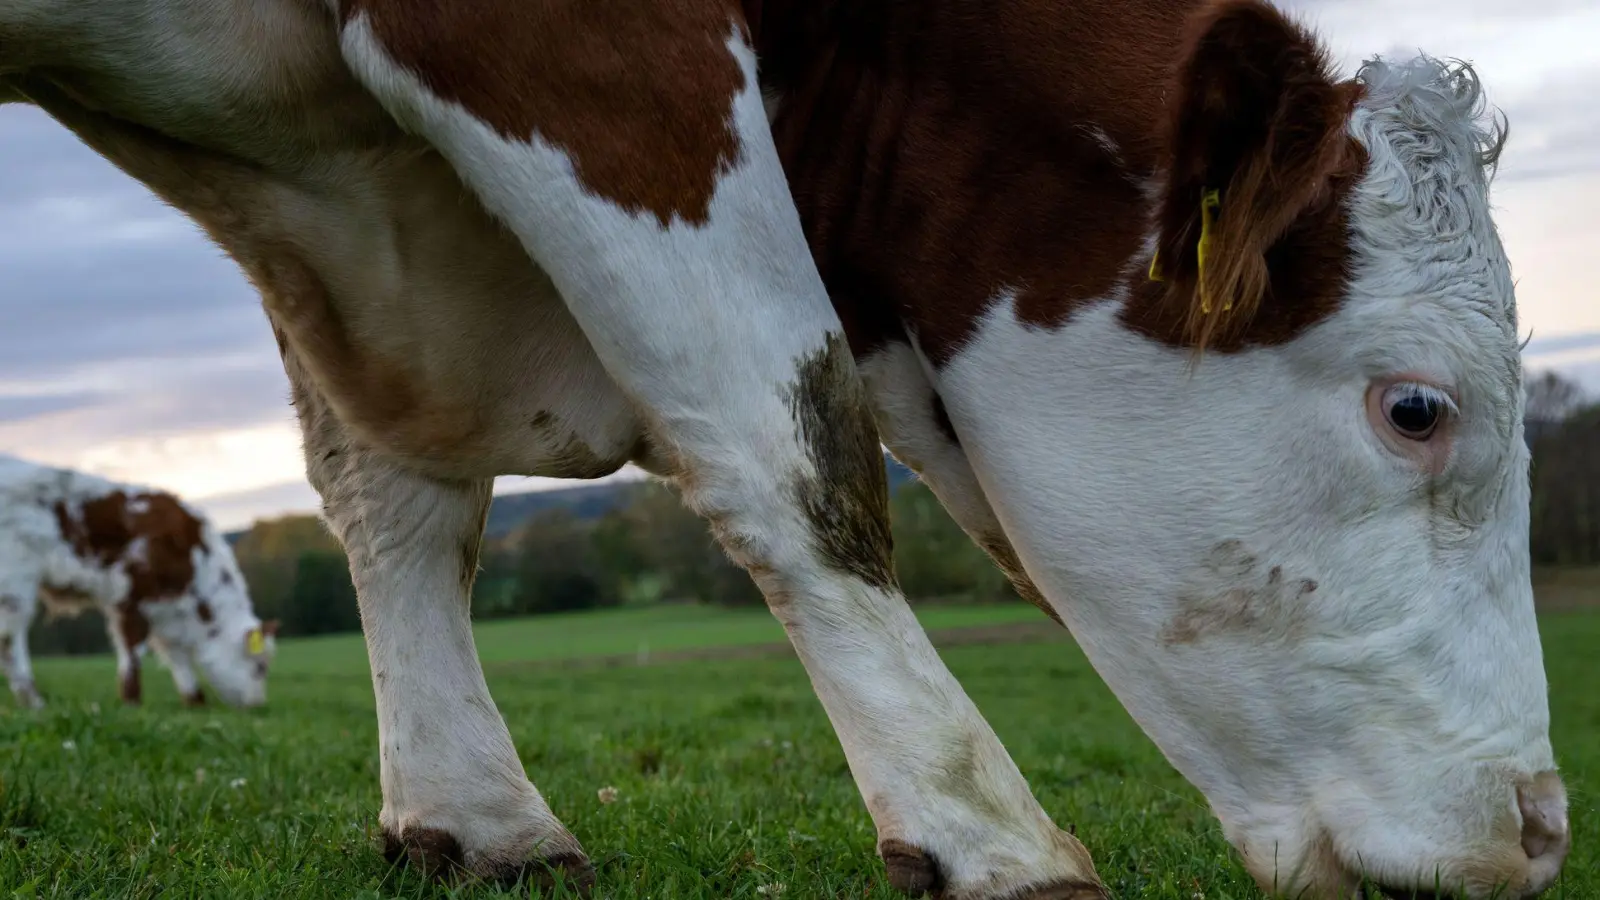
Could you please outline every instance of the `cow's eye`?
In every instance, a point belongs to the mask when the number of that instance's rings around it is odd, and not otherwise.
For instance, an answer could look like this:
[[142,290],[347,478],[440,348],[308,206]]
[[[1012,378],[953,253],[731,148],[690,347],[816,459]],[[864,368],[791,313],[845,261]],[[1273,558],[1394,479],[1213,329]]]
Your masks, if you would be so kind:
[[1436,389],[1414,384],[1399,384],[1388,388],[1383,398],[1383,407],[1388,422],[1399,435],[1411,440],[1425,441],[1433,434],[1450,403],[1449,398]]

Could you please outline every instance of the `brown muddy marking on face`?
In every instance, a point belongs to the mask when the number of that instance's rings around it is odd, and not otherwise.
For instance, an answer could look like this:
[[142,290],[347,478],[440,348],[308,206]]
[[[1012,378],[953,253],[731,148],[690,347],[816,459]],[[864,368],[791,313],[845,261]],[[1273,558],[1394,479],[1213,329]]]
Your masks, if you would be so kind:
[[538,0],[479,0],[469,3],[440,3],[421,0],[346,0],[340,13],[343,25],[364,13],[385,52],[441,99],[460,105],[508,141],[530,142],[535,135],[566,153],[582,187],[632,213],[648,212],[665,228],[675,219],[703,226],[719,178],[738,163],[742,146],[731,120],[732,102],[746,80],[727,43],[737,27],[745,37],[742,11],[733,0],[651,0],[645,3]]
[[196,613],[199,619],[203,623],[209,623],[213,621],[214,615],[210,606],[206,601],[202,600],[197,603],[196,609]]
[[1281,566],[1272,566],[1263,576],[1256,557],[1246,552],[1239,541],[1229,540],[1216,545],[1202,564],[1192,584],[1179,597],[1180,610],[1161,631],[1161,640],[1168,645],[1193,644],[1204,638],[1233,634],[1257,635],[1278,640],[1294,640],[1303,628],[1305,598],[1319,589],[1317,582],[1309,579],[1287,577]]
[[1038,608],[1059,625],[1066,627],[1063,620],[1030,579],[1007,539],[1000,535],[986,534],[979,537],[978,544],[991,558],[1007,577],[1021,597]]
[[797,478],[794,489],[821,557],[831,568],[858,578],[882,590],[893,590],[896,584],[887,503],[887,481],[877,432],[864,387],[855,371],[853,360],[843,335],[831,333],[823,348],[801,359],[788,399],[797,435],[814,468],[816,475]]

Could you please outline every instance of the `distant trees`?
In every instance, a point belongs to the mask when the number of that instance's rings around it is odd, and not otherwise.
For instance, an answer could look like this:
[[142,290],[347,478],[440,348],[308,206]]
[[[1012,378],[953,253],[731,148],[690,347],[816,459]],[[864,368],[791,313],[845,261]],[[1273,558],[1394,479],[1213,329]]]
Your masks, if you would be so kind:
[[292,627],[284,630],[284,634],[303,635],[358,631],[361,625],[355,590],[350,575],[346,558],[342,551],[315,549],[300,553],[296,561],[294,579],[282,605],[280,624],[287,623]]
[[1586,405],[1581,389],[1552,372],[1528,381],[1527,420],[1532,461],[1532,499],[1530,511],[1530,549],[1535,565],[1600,565],[1600,405]]
[[890,507],[895,545],[895,566],[902,586],[907,595],[920,601],[957,601],[984,602],[1016,598],[1006,577],[956,523],[927,486],[917,482],[905,485],[892,497]]
[[1525,399],[1524,419],[1536,423],[1559,423],[1569,418],[1585,405],[1584,393],[1578,385],[1553,371],[1547,371],[1540,375],[1525,379],[1524,387]]

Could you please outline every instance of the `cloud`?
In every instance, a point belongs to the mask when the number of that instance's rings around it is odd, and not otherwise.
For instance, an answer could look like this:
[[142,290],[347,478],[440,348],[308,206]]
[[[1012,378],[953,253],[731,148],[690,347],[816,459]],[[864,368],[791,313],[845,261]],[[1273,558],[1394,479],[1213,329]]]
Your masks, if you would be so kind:
[[1314,27],[1328,42],[1347,73],[1373,55],[1402,59],[1421,51],[1437,57],[1466,60],[1474,65],[1491,104],[1510,118],[1511,138],[1498,177],[1503,182],[1600,171],[1600,155],[1592,151],[1600,137],[1600,105],[1592,102],[1593,85],[1600,81],[1600,5],[1588,0],[1320,0],[1282,0],[1284,5]]
[[54,413],[89,408],[105,401],[106,396],[95,392],[79,391],[65,394],[32,394],[12,395],[0,394],[0,423],[17,422],[38,418]]

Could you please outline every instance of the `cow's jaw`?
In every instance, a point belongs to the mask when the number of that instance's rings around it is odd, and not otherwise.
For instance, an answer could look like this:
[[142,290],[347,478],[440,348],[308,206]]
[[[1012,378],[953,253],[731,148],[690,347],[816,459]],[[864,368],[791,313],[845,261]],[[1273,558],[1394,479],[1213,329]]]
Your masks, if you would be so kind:
[[[968,345],[935,376],[962,445],[1027,571],[1130,712],[1179,770],[1204,792],[1255,876],[1269,886],[1348,887],[1356,869],[1396,885],[1464,881],[1475,891],[1502,879],[1520,892],[1555,874],[1548,861],[1531,867],[1520,846],[1517,787],[1552,769],[1545,681],[1529,586],[1527,456],[1518,425],[1520,384],[1468,352],[1487,338],[1461,331],[1431,344],[1365,348],[1384,323],[1345,311],[1288,346],[1205,356],[1193,370],[1189,354],[1126,332],[1117,320],[1118,297],[1084,310],[1058,330],[1021,324],[1001,295]],[[1379,442],[1363,412],[1366,391],[1391,368],[1432,372],[1460,386],[1463,412],[1444,475],[1430,480]]]

